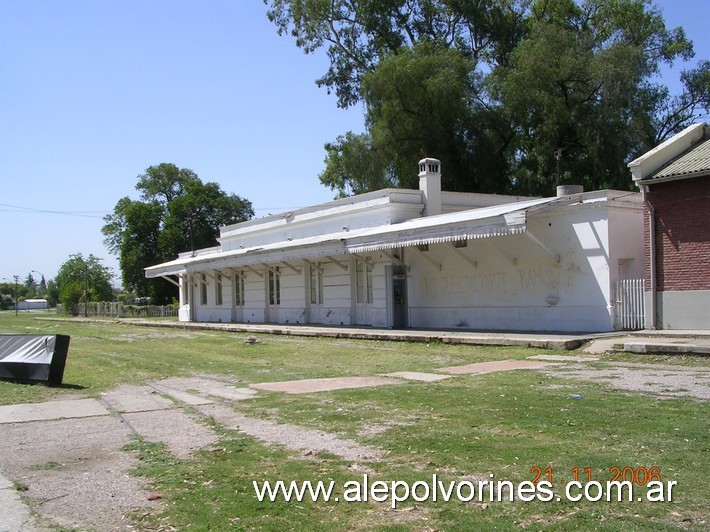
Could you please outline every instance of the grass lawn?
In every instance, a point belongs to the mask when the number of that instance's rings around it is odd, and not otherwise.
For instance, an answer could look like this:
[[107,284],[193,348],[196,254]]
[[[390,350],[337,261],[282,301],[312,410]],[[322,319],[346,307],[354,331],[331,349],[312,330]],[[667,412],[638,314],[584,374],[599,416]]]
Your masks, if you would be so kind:
[[[397,385],[299,395],[262,392],[255,398],[234,405],[247,415],[334,433],[386,452],[381,462],[356,465],[328,454],[305,457],[211,423],[222,437],[217,448],[177,461],[160,445],[137,441],[127,449],[140,453],[143,465],[137,473],[150,478],[154,489],[166,497],[162,512],[148,517],[150,526],[221,530],[405,530],[542,529],[661,530],[708,529],[710,446],[708,402],[689,399],[670,399],[620,391],[597,382],[562,379],[546,372],[528,370],[455,377],[434,383],[409,382]],[[35,319],[37,314],[0,313],[0,332],[71,335],[63,388],[0,382],[0,404],[42,401],[69,394],[95,396],[120,384],[195,374],[227,374],[243,383],[341,376],[365,376],[400,371],[429,371],[446,366],[525,357],[554,351],[522,348],[259,336],[260,344],[245,345],[245,334],[148,328],[116,323],[54,322]],[[362,481],[365,471],[373,481],[431,481],[434,473],[444,483],[492,478],[516,483],[532,480],[538,467],[544,480],[551,473],[554,495],[564,495],[563,484],[573,479],[575,467],[581,480],[610,481],[616,468],[641,472],[656,468],[664,482],[676,481],[672,502],[562,502],[411,501],[400,503],[395,511],[385,502],[258,502],[252,481],[335,480],[335,494],[342,496],[347,482]],[[647,356],[615,354],[603,360],[710,366],[708,358]]]

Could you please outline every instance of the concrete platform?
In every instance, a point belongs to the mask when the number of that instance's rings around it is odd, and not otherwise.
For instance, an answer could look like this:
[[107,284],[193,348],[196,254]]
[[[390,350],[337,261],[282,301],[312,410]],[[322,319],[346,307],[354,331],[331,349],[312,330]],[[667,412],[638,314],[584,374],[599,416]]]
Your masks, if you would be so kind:
[[599,357],[589,356],[577,356],[555,355],[535,355],[526,358],[532,360],[538,360],[554,362],[575,362],[579,363],[599,361]]
[[112,407],[115,411],[123,413],[130,412],[144,412],[169,409],[175,406],[173,402],[160,395],[154,390],[146,386],[123,385],[118,388],[101,394],[104,401]]
[[548,362],[541,362],[529,360],[504,360],[498,361],[478,363],[440,368],[436,370],[444,373],[460,375],[478,374],[482,374],[494,372],[507,371],[522,369],[535,369],[547,366],[554,365],[554,363]]
[[0,423],[15,423],[70,418],[78,418],[107,415],[110,413],[100,402],[94,399],[79,399],[77,400],[68,400],[0,406]]
[[[239,387],[223,382],[212,379],[208,379],[197,377],[173,377],[151,383],[150,386],[159,391],[165,394],[183,402],[194,405],[201,404],[208,404],[212,402],[208,397],[215,397],[232,401],[239,401],[253,398],[257,393],[255,390],[243,386]],[[192,395],[192,399],[188,397],[187,394]]]
[[383,375],[386,377],[391,377],[422,382],[434,382],[450,378],[450,375],[443,375],[430,373],[418,372],[403,371],[401,372],[396,372]]
[[706,355],[710,354],[710,331],[637,331],[614,337],[595,339],[586,346],[585,350],[591,354],[601,354],[606,352],[621,351],[643,354],[687,354]]
[[165,386],[158,382],[153,382],[149,385],[161,394],[169,396],[175,400],[188,405],[193,406],[209,404],[213,404],[213,401],[207,398],[180,390],[172,387]]
[[623,351],[642,354],[697,354],[710,355],[710,341],[701,341],[690,339],[685,340],[656,338],[650,339],[647,338],[641,341],[631,341],[623,343]]
[[34,525],[34,521],[27,506],[22,501],[19,493],[14,488],[13,484],[6,478],[0,474],[0,509],[2,509],[2,516],[0,526],[0,532],[33,532],[37,530]]
[[419,342],[439,342],[453,344],[480,345],[501,345],[533,347],[570,350],[578,348],[591,339],[609,336],[615,333],[533,333],[499,332],[456,330],[404,329],[400,330],[363,327],[290,324],[251,324],[154,321],[131,319],[122,322],[143,326],[177,328],[191,330],[216,330],[260,334],[290,335],[298,336]]
[[331,378],[313,379],[290,381],[270,382],[250,384],[250,387],[261,390],[294,394],[298,394],[368,387],[402,384],[404,380],[382,377],[344,377],[340,378]]

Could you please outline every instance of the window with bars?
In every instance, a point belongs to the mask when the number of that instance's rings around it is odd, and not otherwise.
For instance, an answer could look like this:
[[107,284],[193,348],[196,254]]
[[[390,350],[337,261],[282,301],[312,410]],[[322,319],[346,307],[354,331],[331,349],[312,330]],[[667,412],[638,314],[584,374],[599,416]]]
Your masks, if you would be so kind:
[[356,263],[356,299],[357,303],[367,303],[369,304],[373,302],[373,297],[372,274],[373,270],[372,265],[369,261],[357,260]]
[[200,301],[201,305],[207,305],[207,281],[206,274],[201,274],[200,291]]
[[221,273],[216,273],[215,294],[215,299],[216,305],[223,305],[223,288],[222,277]]
[[323,304],[323,277],[322,270],[317,267],[311,266],[310,269],[310,300],[311,304]]
[[280,282],[280,271],[278,266],[272,269],[269,269],[268,284],[268,289],[269,305],[280,305],[280,293],[281,289]]
[[243,275],[235,274],[234,279],[234,300],[236,306],[244,306],[244,280]]

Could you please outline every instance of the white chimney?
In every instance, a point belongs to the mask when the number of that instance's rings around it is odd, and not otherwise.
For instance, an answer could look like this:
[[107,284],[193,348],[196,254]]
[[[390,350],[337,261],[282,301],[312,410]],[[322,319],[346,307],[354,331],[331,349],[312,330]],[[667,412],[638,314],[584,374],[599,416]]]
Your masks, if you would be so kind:
[[442,213],[441,174],[441,163],[438,159],[426,158],[419,161],[419,189],[423,192],[425,205],[424,212],[424,216],[428,216],[437,215]]

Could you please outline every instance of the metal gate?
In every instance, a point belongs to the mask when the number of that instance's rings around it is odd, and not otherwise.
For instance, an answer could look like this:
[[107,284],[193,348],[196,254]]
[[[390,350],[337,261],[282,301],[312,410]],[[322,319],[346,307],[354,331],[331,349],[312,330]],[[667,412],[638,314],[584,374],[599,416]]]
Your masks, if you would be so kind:
[[639,330],[645,328],[645,308],[644,303],[645,279],[625,279],[617,282],[616,287],[615,324],[615,329],[620,330]]

